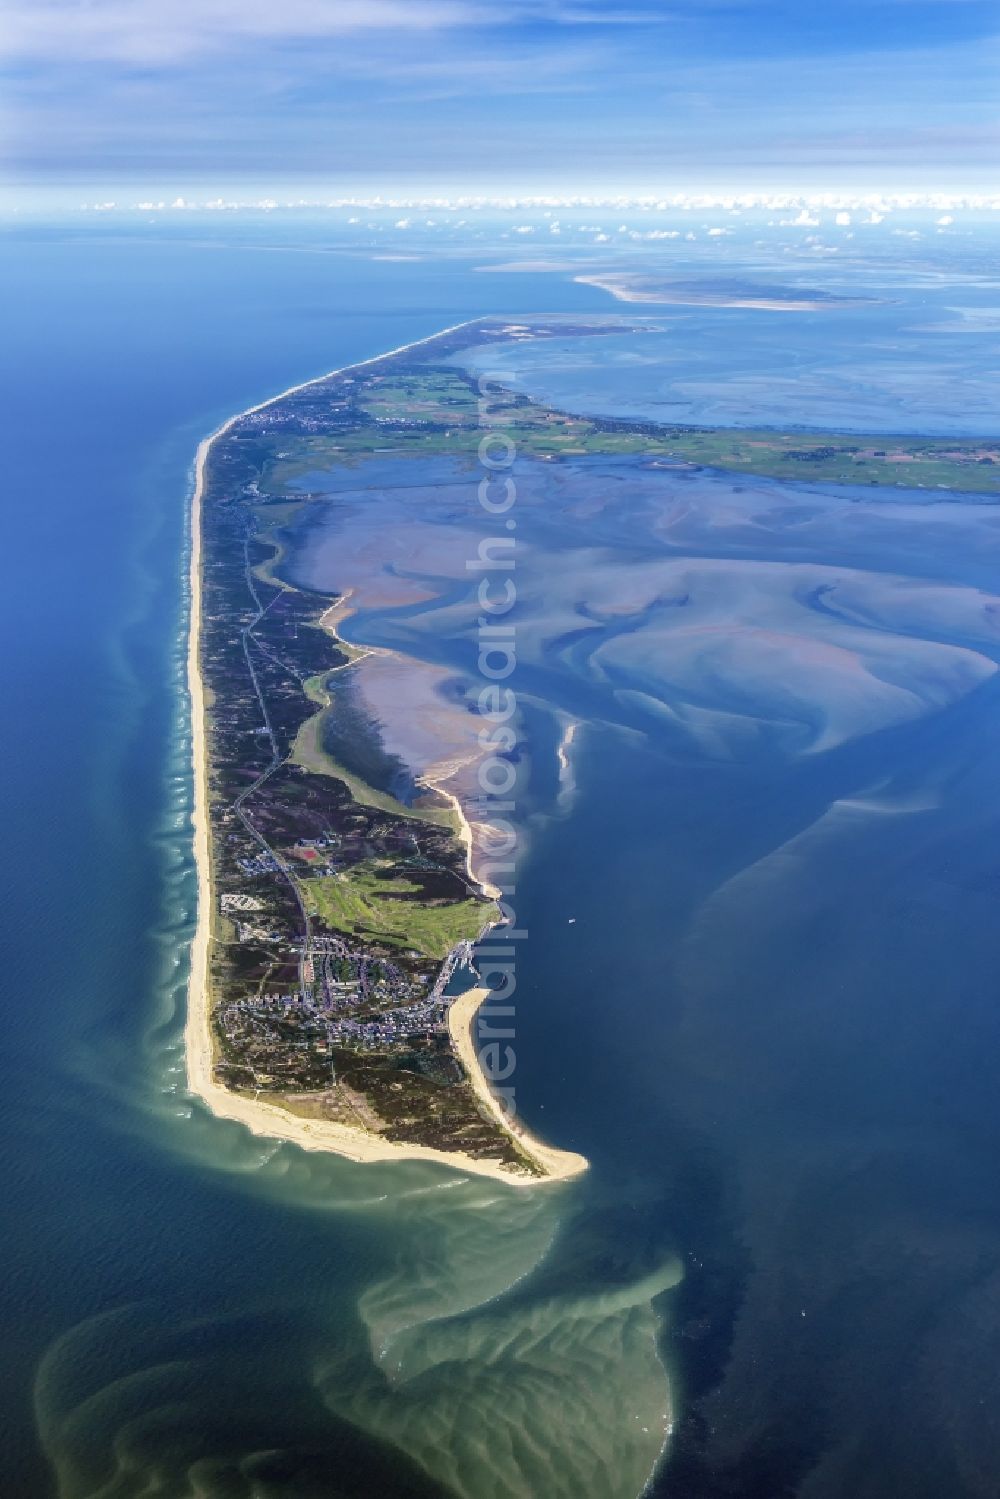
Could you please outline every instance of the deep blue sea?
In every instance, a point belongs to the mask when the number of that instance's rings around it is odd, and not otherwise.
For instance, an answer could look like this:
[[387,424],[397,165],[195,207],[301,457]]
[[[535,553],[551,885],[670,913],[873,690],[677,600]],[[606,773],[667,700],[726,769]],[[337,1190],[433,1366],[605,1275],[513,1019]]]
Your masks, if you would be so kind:
[[[623,312],[599,290],[549,272],[478,273],[483,253],[394,260],[332,250],[322,224],[215,227],[195,220],[181,229],[23,225],[2,242],[6,561],[3,609],[4,1065],[3,1489],[19,1499],[273,1499],[423,1495],[489,1499],[621,1499],[642,1489],[657,1459],[648,1433],[667,1410],[674,1435],[651,1491],[691,1499],[957,1499],[995,1493],[1000,1472],[1000,1191],[995,1170],[1000,1136],[1000,691],[994,677],[956,701],[814,754],[678,755],[608,725],[581,738],[571,810],[537,822],[519,881],[518,1107],[531,1125],[593,1161],[581,1184],[521,1192],[423,1165],[360,1167],[269,1143],[208,1115],[185,1095],[181,1026],[194,901],[184,668],[188,497],[195,444],[224,417],[293,383],[486,312]],[[786,420],[809,423],[836,383],[835,427],[864,409],[889,431],[901,409],[944,431],[989,422],[995,288],[974,277],[955,294],[940,265],[893,277],[884,262],[856,277],[896,303],[877,315],[859,375],[875,394],[848,387],[865,326],[854,310],[832,359],[830,320],[790,332],[805,397],[784,388]],[[764,422],[778,325],[737,314],[737,348],[728,364],[719,308],[670,320],[703,384],[676,397],[729,417],[743,390]],[[994,537],[942,549],[931,526],[907,535],[907,575],[990,590],[1000,585]],[[522,383],[569,402],[581,388],[550,362]],[[965,322],[943,348],[921,326]]]

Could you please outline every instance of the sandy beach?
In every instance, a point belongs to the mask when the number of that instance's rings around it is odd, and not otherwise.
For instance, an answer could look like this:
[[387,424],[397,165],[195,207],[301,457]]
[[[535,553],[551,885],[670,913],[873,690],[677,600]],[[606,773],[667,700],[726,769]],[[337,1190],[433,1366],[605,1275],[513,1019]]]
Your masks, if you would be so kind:
[[536,1138],[515,1119],[510,1118],[492,1092],[479,1062],[473,1035],[473,1024],[476,1013],[491,991],[482,987],[474,987],[457,997],[450,1008],[448,1017],[450,1037],[481,1105],[517,1142],[525,1153],[544,1171],[546,1180],[567,1179],[588,1170],[588,1161],[582,1155],[548,1146]]
[[737,296],[715,295],[708,292],[698,294],[684,289],[672,290],[667,286],[655,289],[633,284],[629,276],[601,275],[578,275],[573,278],[576,283],[595,287],[610,293],[616,300],[629,303],[688,306],[709,306],[734,309],[738,308],[786,312],[827,310],[831,304],[825,301],[770,297],[758,295]]
[[[188,648],[188,683],[190,692],[194,791],[192,818],[197,879],[197,920],[192,944],[185,1040],[188,1086],[217,1116],[239,1122],[258,1135],[291,1143],[304,1149],[329,1151],[358,1162],[424,1160],[517,1185],[529,1186],[573,1176],[588,1168],[584,1157],[546,1147],[516,1125],[509,1125],[481,1070],[472,1040],[471,1019],[489,991],[475,988],[456,998],[448,1017],[452,1040],[481,1105],[505,1128],[545,1174],[539,1177],[521,1174],[497,1162],[428,1147],[395,1142],[330,1121],[299,1118],[275,1103],[241,1096],[220,1085],[214,1078],[209,985],[209,965],[213,904],[207,762],[206,703],[199,663],[201,620],[201,519],[207,460],[213,442],[247,414],[260,411],[291,394],[350,369],[362,368],[427,341],[422,340],[294,386],[244,412],[236,413],[200,443],[196,454],[191,512],[190,605]],[[466,324],[459,324],[441,332],[452,332]]]

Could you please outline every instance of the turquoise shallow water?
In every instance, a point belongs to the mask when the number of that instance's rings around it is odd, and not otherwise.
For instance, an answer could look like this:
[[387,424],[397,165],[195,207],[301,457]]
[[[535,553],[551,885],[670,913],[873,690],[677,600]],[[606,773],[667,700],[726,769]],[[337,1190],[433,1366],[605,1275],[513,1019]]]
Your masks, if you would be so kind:
[[[656,1490],[688,1496],[988,1495],[1000,1458],[986,1411],[995,1403],[1000,1208],[992,1169],[996,1154],[998,693],[993,679],[943,709],[813,755],[790,756],[780,744],[726,757],[603,727],[580,738],[571,813],[535,819],[517,896],[529,937],[519,964],[517,1099],[531,1123],[594,1161],[582,1185],[526,1195],[419,1166],[365,1168],[278,1148],[208,1116],[184,1096],[180,1028],[193,900],[183,663],[185,500],[193,446],[221,417],[287,384],[485,311],[606,309],[602,294],[555,277],[475,275],[467,265],[280,254],[200,227],[169,242],[126,235],[20,234],[2,247],[9,310],[4,387],[9,430],[3,697],[6,707],[5,1086],[4,1478],[18,1496],[263,1495],[617,1496],[638,1493],[656,1457],[655,1424],[672,1410],[678,1433]],[[914,521],[894,542],[910,576],[993,588],[996,557],[970,521],[946,545]],[[841,566],[872,563],[862,534],[811,536]]]
[[[669,1256],[609,1289],[600,1276],[544,1288],[512,1305],[479,1312],[548,1254],[572,1205],[557,1193],[535,1198],[419,1166],[360,1171],[333,1159],[302,1156],[215,1121],[185,1098],[180,1028],[194,896],[187,825],[190,791],[183,683],[184,548],[189,467],[197,438],[228,412],[294,380],[426,333],[482,308],[482,282],[439,270],[296,258],[209,244],[152,245],[52,235],[5,246],[13,319],[5,393],[15,443],[8,476],[10,556],[4,694],[13,726],[5,791],[11,886],[5,917],[9,1262],[4,1294],[6,1474],[18,1495],[173,1494],[440,1492],[513,1491],[512,1463],[541,1491],[574,1492],[597,1471],[637,1488],[656,1454],[598,1407],[624,1398],[594,1376],[613,1363],[631,1372],[620,1388],[650,1423],[666,1398],[649,1298],[675,1274]],[[565,1454],[552,1478],[542,1428],[550,1423]]]

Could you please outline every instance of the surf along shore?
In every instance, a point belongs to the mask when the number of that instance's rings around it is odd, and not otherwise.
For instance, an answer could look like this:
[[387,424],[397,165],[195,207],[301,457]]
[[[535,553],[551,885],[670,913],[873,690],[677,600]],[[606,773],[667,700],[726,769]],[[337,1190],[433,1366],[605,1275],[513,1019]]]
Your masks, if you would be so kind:
[[[475,986],[456,998],[449,1011],[449,1036],[482,1109],[509,1134],[540,1174],[534,1176],[462,1152],[389,1141],[376,1134],[331,1121],[302,1118],[271,1102],[236,1094],[215,1080],[211,1014],[210,961],[214,906],[211,860],[205,691],[200,668],[200,640],[202,621],[202,511],[207,465],[213,443],[245,416],[265,409],[294,393],[336,375],[375,364],[427,342],[420,340],[300,383],[228,419],[197,446],[190,516],[191,531],[189,584],[188,681],[191,715],[193,787],[192,825],[197,881],[197,917],[191,948],[185,1040],[188,1087],[216,1116],[238,1122],[259,1136],[288,1142],[308,1150],[328,1151],[358,1162],[424,1160],[516,1185],[528,1186],[571,1178],[588,1169],[584,1156],[547,1146],[506,1115],[481,1068],[473,1036],[474,1016],[490,991]],[[463,323],[442,331],[449,334],[468,324]]]

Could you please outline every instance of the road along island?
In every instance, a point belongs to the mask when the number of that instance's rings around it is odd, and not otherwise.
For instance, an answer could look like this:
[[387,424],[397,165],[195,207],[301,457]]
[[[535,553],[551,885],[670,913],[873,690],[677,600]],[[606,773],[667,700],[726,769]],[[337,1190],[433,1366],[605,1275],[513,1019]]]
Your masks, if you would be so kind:
[[[397,495],[408,484],[419,512],[436,503],[459,526],[481,437],[475,383],[458,356],[514,339],[598,337],[623,323],[532,318],[521,322],[481,319],[304,384],[234,417],[202,443],[197,456],[192,516],[189,664],[195,785],[194,820],[199,896],[186,1033],[190,1088],[215,1111],[262,1134],[364,1161],[423,1158],[522,1184],[558,1180],[587,1169],[583,1157],[543,1144],[506,1115],[479,1065],[472,1021],[487,991],[473,981],[474,944],[488,930],[502,937],[502,913],[476,853],[460,774],[469,757],[456,749],[420,760],[420,744],[468,732],[468,704],[455,698],[447,672],[383,647],[361,649],[342,638],[356,576],[378,577],[377,602],[391,610],[428,597],[420,579],[448,574],[443,558],[426,552]],[[704,467],[799,480],[996,492],[1000,484],[997,444],[962,440],[676,427],[569,415],[494,385],[490,400],[538,491],[568,463],[628,460],[654,473]],[[341,513],[325,575],[307,582],[301,555],[321,542],[332,493]],[[403,706],[415,748],[410,760],[387,742],[382,727]],[[426,697],[436,694],[429,730]]]
[[456,796],[425,783],[407,803],[334,760],[322,745],[331,675],[351,664],[353,652],[335,634],[343,600],[290,586],[272,572],[279,548],[267,539],[273,520],[287,524],[297,504],[266,490],[266,467],[289,438],[327,439],[364,426],[369,443],[386,439],[359,405],[365,372],[380,373],[417,349],[444,351],[459,329],[300,386],[229,420],[198,447],[192,509],[189,655],[198,905],[185,1033],[189,1086],[218,1115],[240,1121],[255,1132],[362,1161],[426,1159],[521,1184],[564,1179],[587,1169],[584,1157],[546,1146],[504,1114],[479,1066],[470,1026],[487,989],[451,993],[454,973],[469,962],[471,943],[500,921],[494,890],[477,882],[471,866],[469,829]]

